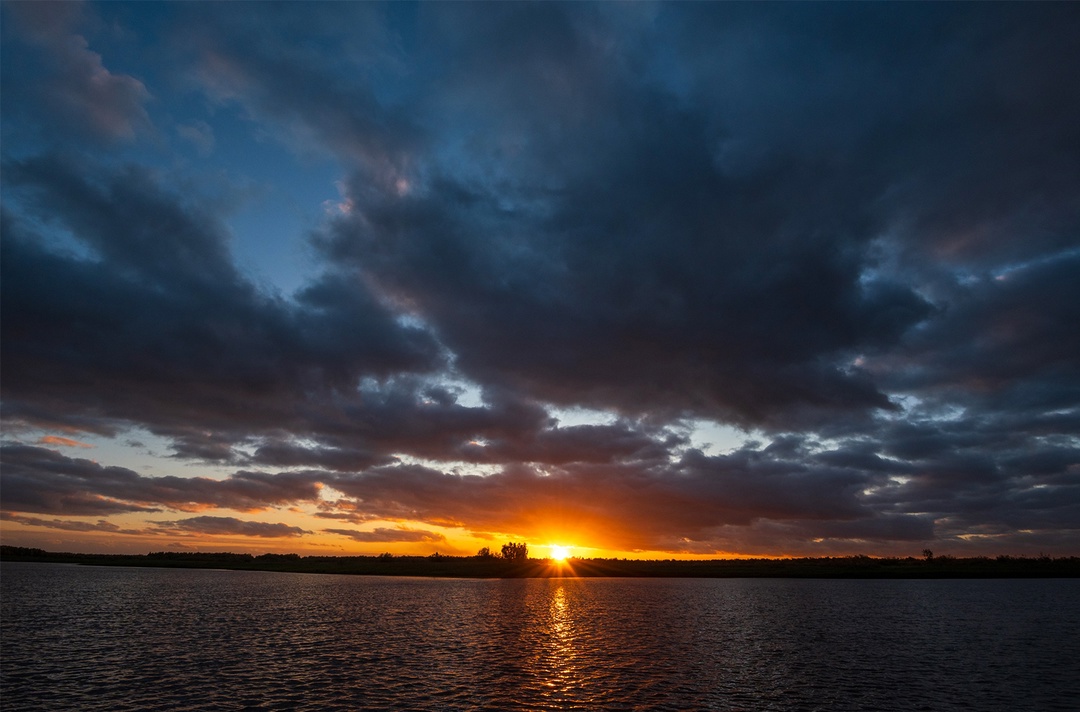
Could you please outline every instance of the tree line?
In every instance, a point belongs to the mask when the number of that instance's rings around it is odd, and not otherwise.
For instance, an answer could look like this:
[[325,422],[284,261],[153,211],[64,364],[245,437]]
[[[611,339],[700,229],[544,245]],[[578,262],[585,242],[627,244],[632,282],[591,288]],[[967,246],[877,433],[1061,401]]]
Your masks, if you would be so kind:
[[484,547],[479,550],[476,556],[481,559],[503,559],[503,560],[520,562],[528,560],[528,545],[524,542],[508,542],[501,547],[501,554],[492,552],[489,547]]

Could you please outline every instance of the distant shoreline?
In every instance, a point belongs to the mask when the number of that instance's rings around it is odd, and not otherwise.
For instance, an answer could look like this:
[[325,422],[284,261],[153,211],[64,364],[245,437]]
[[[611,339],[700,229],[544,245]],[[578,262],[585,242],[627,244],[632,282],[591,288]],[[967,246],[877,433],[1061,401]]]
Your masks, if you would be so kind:
[[262,554],[157,552],[144,555],[67,553],[0,545],[0,561],[68,563],[88,565],[243,570],[279,572],[459,578],[560,578],[583,577],[747,578],[916,579],[961,578],[1080,578],[1080,557],[996,557],[956,558],[945,556],[928,559],[905,558],[835,557],[788,559],[649,560],[604,559],[572,559],[562,563],[546,559],[511,561],[496,558],[435,556],[300,556],[296,554]]

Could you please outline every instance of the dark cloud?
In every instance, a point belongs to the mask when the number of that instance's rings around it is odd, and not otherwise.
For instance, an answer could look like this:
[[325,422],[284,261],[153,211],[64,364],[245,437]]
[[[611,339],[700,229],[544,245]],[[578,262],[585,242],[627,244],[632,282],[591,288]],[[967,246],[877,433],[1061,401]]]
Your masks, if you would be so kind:
[[634,423],[620,423],[609,425],[584,425],[550,428],[522,434],[516,437],[470,442],[459,448],[460,459],[468,462],[493,463],[533,462],[560,465],[576,462],[591,462],[596,463],[666,459],[674,447],[686,444],[686,439],[670,431],[652,432]]
[[28,517],[6,512],[0,512],[0,519],[11,521],[31,526],[56,529],[65,531],[86,532],[100,532],[126,534],[140,534],[145,532],[134,530],[124,529],[106,520],[102,519],[95,522],[89,522],[61,519],[44,520],[36,517]]
[[[7,163],[4,182],[26,197],[22,207],[69,230],[94,254],[85,260],[43,249],[44,239],[27,218],[5,213],[3,252],[3,355],[5,366],[5,408],[14,415],[80,426],[79,418],[90,416],[114,427],[117,421],[143,422],[153,428],[229,430],[229,424],[287,424],[306,401],[337,389],[353,387],[361,377],[434,368],[441,360],[433,340],[419,329],[402,326],[358,284],[333,275],[303,291],[295,304],[260,293],[237,273],[226,248],[227,230],[208,207],[182,198],[158,185],[151,174],[138,168],[108,169],[51,156]],[[102,389],[113,394],[102,402]]]
[[107,143],[134,140],[138,133],[150,132],[151,126],[146,107],[152,97],[142,81],[131,75],[111,72],[103,63],[101,55],[89,48],[87,38],[77,30],[80,25],[94,24],[84,17],[82,5],[77,3],[17,3],[5,8],[5,16],[15,27],[4,32],[5,49],[2,73],[6,103],[5,114],[17,118],[15,132],[39,133],[48,142],[69,142],[74,137]]
[[538,405],[491,392],[483,406],[462,406],[451,392],[403,379],[378,388],[360,388],[359,399],[345,407],[339,418],[311,424],[312,436],[320,442],[303,444],[271,434],[261,441],[248,463],[273,466],[306,466],[342,471],[359,471],[394,460],[387,453],[400,453],[433,460],[448,460],[482,464],[500,464],[525,461],[557,464],[578,461],[605,462],[666,457],[671,448],[684,444],[686,439],[671,430],[642,422],[626,421],[609,425],[561,426]]
[[[27,446],[9,445],[0,449],[3,465],[0,475],[0,485],[5,509],[20,512],[48,513],[81,516],[107,515],[135,511],[160,511],[155,508],[130,501],[126,485],[142,479],[138,474],[125,468],[103,466],[90,460],[69,458],[51,450]],[[111,497],[105,492],[121,490],[121,498]]]
[[867,367],[881,371],[881,380],[935,402],[972,408],[981,413],[1003,413],[1016,420],[1023,412],[1031,416],[1073,410],[1080,401],[1080,364],[1074,356],[1080,352],[1080,337],[1072,326],[1080,322],[1080,284],[1075,276],[1080,272],[1080,251],[1075,249],[1065,253],[1049,255],[1025,264],[1009,265],[996,274],[985,274],[953,289],[942,315],[909,337],[906,347],[870,360]]
[[367,450],[353,448],[315,447],[305,447],[292,443],[271,441],[259,446],[251,458],[251,464],[274,467],[285,467],[306,466],[338,471],[356,471],[365,469],[370,466],[386,464],[394,458],[385,455],[379,456]]
[[239,8],[208,12],[194,8],[177,34],[176,42],[194,54],[192,71],[208,96],[217,103],[241,106],[247,116],[303,154],[327,150],[357,166],[377,189],[396,190],[397,181],[405,176],[413,152],[422,141],[413,116],[382,96],[378,82],[400,82],[410,71],[386,60],[393,53],[395,40],[382,26],[382,10],[372,5],[337,9],[288,7],[283,4],[258,20]]
[[[482,141],[469,114],[443,131],[478,144],[463,168],[429,156],[429,179],[404,197],[395,191],[371,192],[368,179],[358,174],[347,190],[353,209],[334,223],[321,241],[331,258],[355,262],[382,291],[420,307],[471,377],[525,391],[543,400],[641,412],[689,413],[770,425],[809,411],[824,415],[891,407],[887,397],[849,363],[859,351],[889,347],[906,329],[933,314],[932,307],[909,287],[882,276],[866,278],[874,259],[869,245],[883,225],[867,216],[875,195],[849,172],[811,158],[792,156],[759,175],[729,176],[714,155],[723,133],[709,115],[638,81],[569,22],[561,23],[558,42],[523,42],[499,64],[451,78],[487,99],[470,105],[502,116],[501,131],[525,137],[508,158],[500,151],[498,134]],[[549,88],[533,75],[541,66],[572,87],[602,77],[605,91],[570,92],[603,117],[603,122],[572,121],[561,113],[578,108],[574,99],[533,106],[533,96]],[[574,45],[567,61],[590,69],[573,73],[549,57],[560,40]],[[517,75],[517,90],[502,91],[505,71]],[[481,178],[497,163],[505,179],[491,182]],[[558,132],[536,125],[538,111]]]
[[681,50],[695,61],[691,84],[727,131],[726,155],[738,170],[756,170],[791,159],[818,161],[823,187],[833,186],[836,178],[850,180],[830,204],[846,211],[858,203],[918,261],[991,265],[1074,244],[1070,229],[1078,218],[1076,154],[1080,148],[1073,126],[1080,113],[1080,95],[1072,89],[1080,75],[1075,35],[1080,19],[1072,8],[1048,6],[1038,8],[1004,4],[992,7],[960,6],[916,7],[893,6],[770,8],[672,13],[672,22],[680,28]]
[[176,530],[200,534],[217,535],[235,535],[268,538],[284,538],[297,537],[312,533],[301,528],[280,523],[270,523],[254,521],[246,521],[231,517],[209,516],[200,516],[180,520],[152,522],[160,529],[170,531]]
[[75,515],[105,515],[124,512],[159,511],[163,508],[192,511],[213,507],[252,511],[317,499],[319,490],[316,481],[302,473],[274,474],[240,471],[223,480],[200,477],[146,477],[126,468],[101,465],[91,460],[68,457],[48,449],[19,445],[5,445],[0,449],[3,465],[1,474],[4,508],[11,511]]

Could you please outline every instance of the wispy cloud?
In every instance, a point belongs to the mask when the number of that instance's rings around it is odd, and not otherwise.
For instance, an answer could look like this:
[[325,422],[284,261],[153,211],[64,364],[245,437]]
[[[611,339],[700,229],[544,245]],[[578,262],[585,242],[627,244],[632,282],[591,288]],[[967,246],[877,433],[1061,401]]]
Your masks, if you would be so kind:
[[73,439],[60,436],[48,435],[39,439],[38,444],[75,448],[85,448],[90,449],[95,446]]

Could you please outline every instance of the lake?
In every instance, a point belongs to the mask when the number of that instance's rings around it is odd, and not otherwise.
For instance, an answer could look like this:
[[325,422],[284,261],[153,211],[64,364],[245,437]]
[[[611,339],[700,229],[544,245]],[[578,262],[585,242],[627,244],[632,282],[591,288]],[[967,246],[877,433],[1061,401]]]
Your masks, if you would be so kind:
[[476,709],[597,710],[1076,710],[1080,696],[1080,579],[988,580],[592,579],[439,579],[82,566],[8,562],[0,567],[0,704],[5,712],[20,710],[467,710]]

